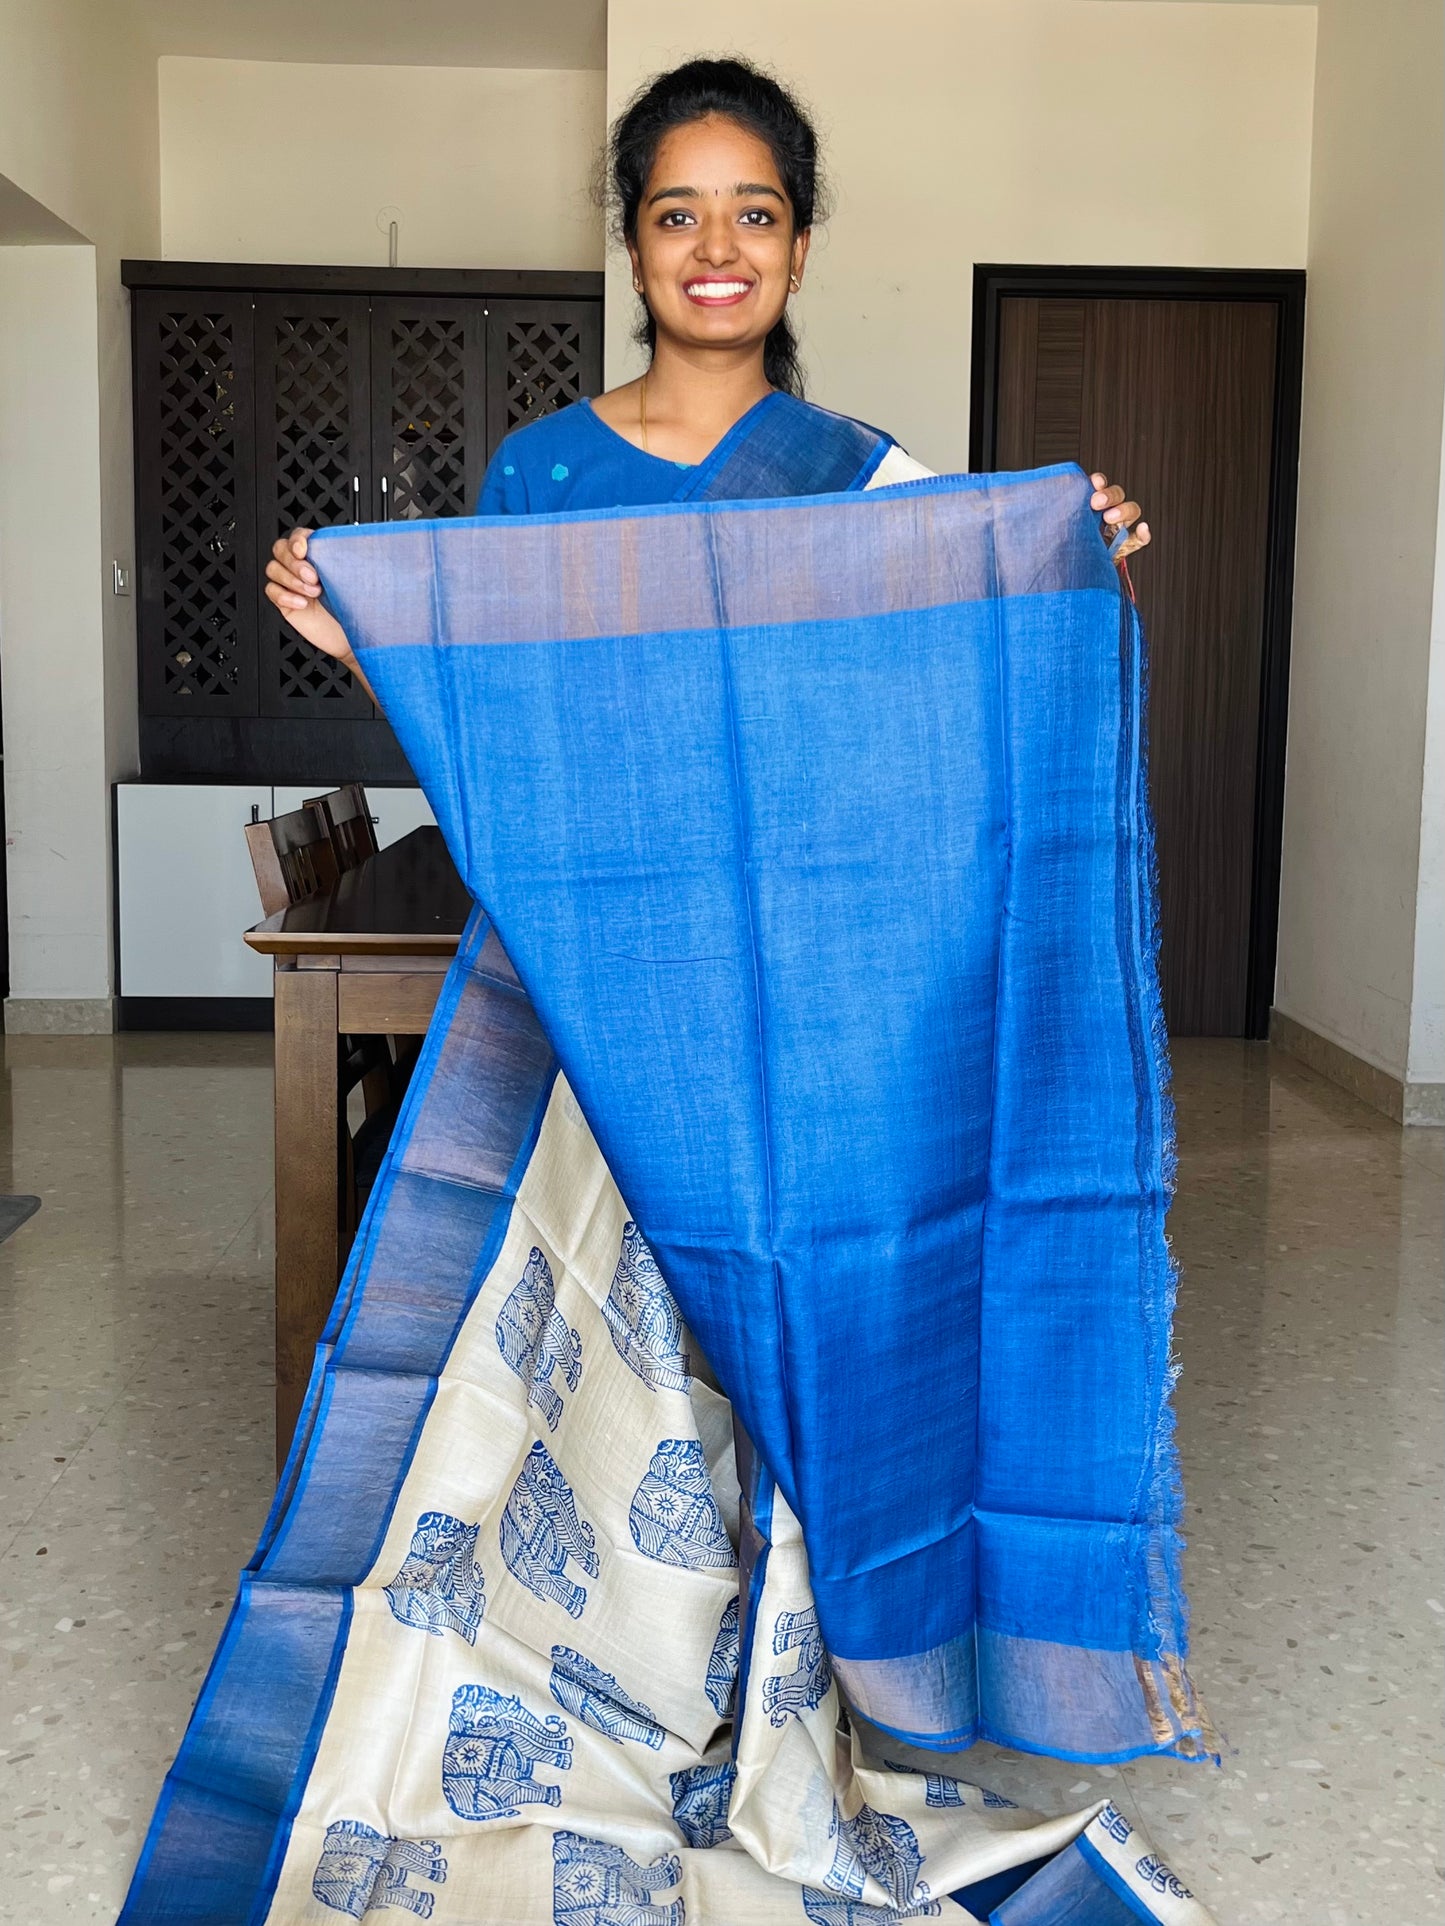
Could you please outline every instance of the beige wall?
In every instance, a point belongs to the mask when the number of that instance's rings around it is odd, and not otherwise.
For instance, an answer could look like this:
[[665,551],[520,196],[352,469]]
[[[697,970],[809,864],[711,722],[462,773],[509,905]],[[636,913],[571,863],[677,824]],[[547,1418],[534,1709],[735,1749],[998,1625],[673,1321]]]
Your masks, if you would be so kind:
[[160,63],[162,246],[166,258],[363,265],[387,261],[387,220],[398,217],[401,265],[593,270],[602,264],[601,222],[588,194],[590,172],[603,135],[604,79],[601,73],[548,70],[307,65],[166,57]]
[[[8,249],[0,277],[0,385],[0,618],[13,998],[5,1021],[17,1029],[31,1016],[86,1025],[107,1021],[111,970],[109,780],[135,769],[134,601],[109,594],[110,559],[131,561],[133,541],[128,312],[117,269],[121,256],[154,254],[159,242],[155,57],[128,10],[108,0],[0,0],[0,176],[90,247]],[[68,1008],[39,1009],[54,998]]]
[[[1314,13],[1312,7],[1156,4],[1156,0],[896,0],[884,10],[860,0],[739,0],[681,11],[668,0],[610,0],[608,95],[612,112],[646,75],[693,53],[740,49],[769,63],[814,106],[837,188],[837,214],[814,249],[799,310],[815,398],[891,430],[920,460],[940,469],[966,466],[972,273],[976,261],[1302,266],[1306,248]],[[632,298],[625,270],[614,262],[609,278],[609,379],[632,372]]]
[[[1305,381],[1277,1007],[1398,1079],[1409,1065],[1417,951],[1423,963],[1441,957],[1442,882],[1438,844],[1422,876],[1420,839],[1439,499],[1445,343],[1445,214],[1442,10],[1437,0],[1322,0],[1319,15]],[[1423,1000],[1415,1076],[1445,1083],[1438,1015],[1444,984],[1418,985],[1437,1012],[1432,1035]],[[1439,794],[1432,801],[1433,834],[1439,839]],[[1433,782],[1445,777],[1437,742]]]

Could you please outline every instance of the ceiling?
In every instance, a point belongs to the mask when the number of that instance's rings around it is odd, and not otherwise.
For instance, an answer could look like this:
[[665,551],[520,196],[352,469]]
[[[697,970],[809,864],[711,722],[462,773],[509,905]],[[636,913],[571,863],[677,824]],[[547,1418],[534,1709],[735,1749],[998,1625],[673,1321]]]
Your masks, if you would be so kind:
[[157,53],[251,60],[353,64],[524,67],[601,70],[606,64],[606,0],[443,0],[310,0],[301,8],[292,0],[132,0],[133,10],[150,32]]

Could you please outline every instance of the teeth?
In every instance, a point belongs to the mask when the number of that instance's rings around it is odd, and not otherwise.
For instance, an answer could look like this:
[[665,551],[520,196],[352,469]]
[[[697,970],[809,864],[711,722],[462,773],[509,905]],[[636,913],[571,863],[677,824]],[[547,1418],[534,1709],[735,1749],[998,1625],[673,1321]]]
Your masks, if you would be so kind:
[[747,292],[750,284],[745,282],[701,282],[687,285],[686,291],[692,298],[717,299],[730,298]]

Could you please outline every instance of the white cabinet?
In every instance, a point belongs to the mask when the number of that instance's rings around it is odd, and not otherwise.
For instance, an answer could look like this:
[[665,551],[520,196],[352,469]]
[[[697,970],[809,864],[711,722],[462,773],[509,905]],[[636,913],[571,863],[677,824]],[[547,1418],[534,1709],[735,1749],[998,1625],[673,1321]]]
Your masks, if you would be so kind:
[[272,789],[263,786],[136,782],[116,786],[117,852],[121,995],[139,997],[267,997],[272,991],[272,961],[245,946],[243,932],[260,919],[260,906],[243,830],[248,821],[272,814]]

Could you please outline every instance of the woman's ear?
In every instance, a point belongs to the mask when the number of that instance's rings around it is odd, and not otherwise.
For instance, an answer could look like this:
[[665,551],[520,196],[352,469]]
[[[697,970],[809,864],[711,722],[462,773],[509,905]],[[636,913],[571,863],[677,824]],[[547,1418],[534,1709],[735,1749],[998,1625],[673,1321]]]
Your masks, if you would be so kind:
[[792,247],[791,280],[794,287],[800,287],[811,240],[811,229],[803,229],[795,236]]
[[645,293],[641,270],[640,255],[635,242],[629,239],[625,243],[631,267],[631,273],[634,290],[640,294]]

